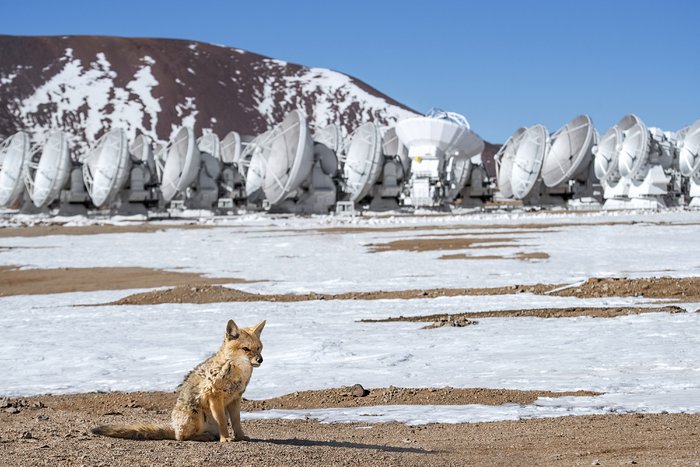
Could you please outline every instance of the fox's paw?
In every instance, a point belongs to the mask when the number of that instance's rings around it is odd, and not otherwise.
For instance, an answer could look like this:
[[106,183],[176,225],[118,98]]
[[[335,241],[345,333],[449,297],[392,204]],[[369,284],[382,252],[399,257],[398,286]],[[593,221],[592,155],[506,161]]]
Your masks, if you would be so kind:
[[223,443],[233,442],[234,440],[233,438],[229,437],[220,437],[220,442]]
[[234,438],[235,441],[250,441],[250,437],[247,436],[243,434],[238,434],[240,435],[235,435]]

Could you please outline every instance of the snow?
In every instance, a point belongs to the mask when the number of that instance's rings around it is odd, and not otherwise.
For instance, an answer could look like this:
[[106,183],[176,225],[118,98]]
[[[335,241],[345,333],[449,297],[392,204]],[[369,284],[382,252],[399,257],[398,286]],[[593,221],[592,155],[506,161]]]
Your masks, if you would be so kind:
[[[157,98],[153,97],[153,89],[159,84],[152,74],[151,67],[155,62],[149,55],[142,58],[145,65],[139,68],[133,77],[124,88],[115,86],[114,79],[118,76],[103,53],[96,54],[95,60],[85,65],[81,60],[73,58],[73,50],[67,47],[63,58],[65,62],[62,69],[36,89],[33,94],[20,101],[16,112],[32,135],[35,141],[43,140],[49,130],[58,127],[71,130],[76,134],[84,135],[85,141],[79,138],[80,152],[84,152],[88,145],[96,141],[103,130],[106,121],[110,121],[112,126],[125,128],[130,139],[135,138],[138,129],[152,138],[158,139],[155,130],[161,108]],[[51,111],[47,122],[40,123],[41,110],[47,105],[55,106]],[[66,128],[65,115],[71,113],[76,115],[71,124],[73,128]],[[145,119],[146,114],[150,117],[147,125]]]
[[[587,299],[541,295],[467,296],[409,300],[228,303],[93,307],[135,292],[131,290],[0,297],[0,365],[5,371],[0,383],[0,395],[17,395],[119,390],[173,390],[188,370],[218,348],[228,318],[246,326],[268,319],[263,336],[265,363],[255,372],[245,397],[266,398],[302,390],[328,388],[360,383],[367,387],[479,387],[562,391],[591,390],[606,393],[596,397],[541,398],[531,405],[395,406],[246,413],[245,418],[275,417],[364,422],[456,423],[587,414],[639,412],[700,412],[700,303],[683,304],[687,313],[650,313],[612,318],[482,318],[475,326],[423,330],[424,322],[362,323],[364,318],[553,307],[592,306],[656,306],[657,301],[634,297]],[[675,211],[662,213],[510,214],[467,216],[340,218],[320,217],[276,217],[257,214],[207,221],[220,227],[145,233],[1,238],[0,265],[16,264],[31,267],[138,266],[196,271],[216,276],[269,280],[255,284],[236,284],[232,287],[256,291],[297,292],[312,290],[322,292],[402,288],[496,286],[527,282],[573,283],[590,275],[700,275],[697,235],[698,212]],[[537,263],[511,260],[446,261],[437,259],[442,252],[404,252],[368,253],[365,244],[423,235],[490,234],[492,224],[551,223],[555,228],[504,232],[498,236],[513,238],[518,245],[488,250],[488,254],[544,250],[551,259]],[[428,230],[321,234],[315,228],[347,225],[374,226],[428,226]],[[483,229],[444,230],[439,227],[467,225]],[[91,223],[88,218],[63,219],[75,225]],[[636,222],[617,225],[604,224],[610,221]],[[5,224],[29,219],[18,216]]]
[[[263,62],[272,73],[260,77],[263,86],[256,96],[257,109],[266,119],[270,125],[278,123],[277,115],[296,108],[303,110],[307,117],[312,128],[320,128],[332,123],[346,127],[347,122],[338,120],[349,113],[351,105],[358,113],[355,119],[359,122],[378,120],[386,122],[416,116],[415,113],[389,103],[383,98],[373,95],[355,84],[349,76],[324,68],[304,68],[294,75],[284,70],[288,63],[279,60],[265,59]],[[313,106],[309,106],[303,96],[314,96]],[[346,131],[352,130],[345,127]]]
[[[700,244],[696,238],[700,212],[671,212],[662,214],[530,216],[510,215],[423,218],[417,217],[346,220],[330,217],[308,218],[273,218],[256,215],[232,218],[211,229],[168,230],[151,233],[126,233],[119,236],[123,246],[115,248],[113,235],[39,237],[35,238],[4,238],[1,245],[18,248],[0,254],[0,265],[18,264],[36,268],[113,266],[135,266],[196,272],[218,277],[233,277],[262,282],[239,285],[241,289],[258,292],[299,293],[312,291],[326,293],[372,290],[393,290],[448,287],[487,287],[539,283],[571,283],[590,277],[666,275],[671,276],[700,276]],[[369,253],[369,244],[380,244],[399,239],[440,239],[447,235],[471,238],[503,239],[503,247],[483,249],[411,252],[401,251]],[[443,254],[496,255],[508,256],[518,253],[545,252],[551,257],[544,261],[524,261],[513,259],[439,260]],[[344,225],[384,227],[423,226],[428,230],[386,232],[381,230],[348,234],[321,233],[316,229]],[[551,229],[495,229],[487,227],[495,222],[505,225],[521,223],[553,224]],[[52,255],[36,255],[35,246],[51,248]],[[614,225],[605,225],[610,221],[621,222]],[[451,224],[454,230],[443,229]]]

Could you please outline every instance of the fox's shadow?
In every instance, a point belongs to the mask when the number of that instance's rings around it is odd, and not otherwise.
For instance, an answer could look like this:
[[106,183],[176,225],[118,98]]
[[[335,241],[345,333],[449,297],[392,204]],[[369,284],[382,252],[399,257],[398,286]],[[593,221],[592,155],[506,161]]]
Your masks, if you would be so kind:
[[328,447],[355,449],[377,450],[382,452],[403,453],[428,454],[434,454],[436,451],[427,450],[418,448],[400,447],[384,445],[368,444],[343,441],[333,441],[311,440],[294,438],[286,439],[255,439],[251,438],[249,442],[267,443],[284,446]]

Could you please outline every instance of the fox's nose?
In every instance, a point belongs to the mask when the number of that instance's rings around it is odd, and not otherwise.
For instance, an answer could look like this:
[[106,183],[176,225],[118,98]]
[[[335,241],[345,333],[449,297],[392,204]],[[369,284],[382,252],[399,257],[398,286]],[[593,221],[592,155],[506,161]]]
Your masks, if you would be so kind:
[[256,357],[257,364],[258,362],[260,365],[263,361],[263,357],[260,355]]

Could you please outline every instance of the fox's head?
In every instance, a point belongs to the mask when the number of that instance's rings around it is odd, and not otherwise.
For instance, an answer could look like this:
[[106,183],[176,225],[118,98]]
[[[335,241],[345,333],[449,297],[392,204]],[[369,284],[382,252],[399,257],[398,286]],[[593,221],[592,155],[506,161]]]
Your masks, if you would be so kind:
[[226,353],[232,358],[246,359],[254,367],[259,367],[263,360],[261,353],[263,348],[260,338],[261,333],[266,323],[265,319],[252,328],[239,328],[233,320],[228,320],[223,346]]

